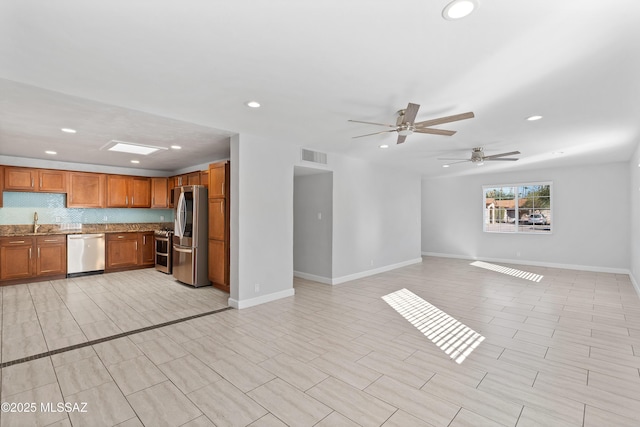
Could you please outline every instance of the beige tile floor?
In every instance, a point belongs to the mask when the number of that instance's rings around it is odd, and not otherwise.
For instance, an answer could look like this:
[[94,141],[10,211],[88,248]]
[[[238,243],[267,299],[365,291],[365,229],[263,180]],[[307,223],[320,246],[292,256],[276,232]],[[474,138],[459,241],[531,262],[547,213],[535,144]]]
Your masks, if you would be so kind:
[[[35,413],[0,413],[1,426],[83,426],[386,426],[640,426],[640,301],[626,275],[519,266],[508,267],[544,276],[537,282],[473,266],[470,261],[424,257],[423,263],[333,287],[303,280],[295,280],[296,296],[244,310],[230,310],[8,367],[1,370],[1,401],[38,404]],[[62,342],[74,342],[76,335],[98,334],[166,319],[168,306],[175,313],[191,313],[191,305],[202,300],[203,289],[181,289],[172,297],[157,297],[153,281],[158,277],[149,270],[139,277],[129,274],[105,275],[99,281],[57,282],[3,289],[3,327],[3,351],[20,341],[21,347],[39,349]],[[424,334],[430,331],[423,323],[420,331],[408,321],[427,317],[414,306],[407,320],[381,298],[405,288],[485,337],[459,365]],[[87,403],[86,412],[41,411],[41,402]],[[148,296],[136,299],[130,296],[140,293]]]

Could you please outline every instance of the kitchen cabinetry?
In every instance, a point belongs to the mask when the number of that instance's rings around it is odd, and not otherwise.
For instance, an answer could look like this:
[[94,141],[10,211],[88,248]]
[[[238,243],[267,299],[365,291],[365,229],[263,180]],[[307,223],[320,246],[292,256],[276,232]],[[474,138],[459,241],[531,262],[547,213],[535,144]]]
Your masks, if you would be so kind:
[[66,235],[56,235],[54,236],[38,236],[36,239],[36,276],[62,275],[66,275]]
[[117,175],[107,175],[107,207],[112,208],[149,208],[151,205],[151,184],[149,178]]
[[49,192],[62,193],[66,192],[66,171],[43,169],[37,169],[17,167],[4,167],[4,189],[11,191]]
[[230,257],[230,206],[229,202],[230,176],[230,166],[228,161],[209,165],[208,177],[209,181],[208,204],[209,225],[208,238],[208,277],[214,286],[226,292],[230,291],[229,273]]
[[111,233],[106,235],[106,248],[105,271],[111,270],[122,269],[133,267],[137,267],[138,263],[138,251],[139,247],[138,238],[138,233],[132,232],[130,233],[127,232],[123,233]]
[[154,243],[154,232],[124,232],[122,233],[108,233],[106,236],[106,260],[105,271],[113,271],[124,270],[147,267],[154,265],[155,260]]
[[69,172],[68,179],[67,207],[71,207],[76,208],[80,207],[87,208],[105,208],[105,192],[106,176],[103,174],[76,172]]
[[151,266],[155,265],[155,251],[154,232],[138,232],[139,245],[140,249],[139,254],[138,265],[143,266]]
[[169,193],[168,178],[151,178],[151,208],[169,208]]
[[10,280],[23,279],[32,277],[34,273],[33,254],[34,239],[30,237],[13,237],[9,238],[0,238],[0,280]]
[[64,277],[66,273],[66,236],[62,235],[56,236],[21,236],[0,238],[0,281],[12,281],[37,277],[46,277],[55,276]]
[[0,168],[0,209],[3,205],[3,199],[4,183],[3,185],[4,179],[4,169],[1,165]]

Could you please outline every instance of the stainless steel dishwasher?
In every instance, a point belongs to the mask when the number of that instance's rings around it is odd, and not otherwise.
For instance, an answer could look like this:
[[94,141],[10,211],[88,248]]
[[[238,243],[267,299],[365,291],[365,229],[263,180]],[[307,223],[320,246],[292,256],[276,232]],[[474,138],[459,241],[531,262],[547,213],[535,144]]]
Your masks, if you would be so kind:
[[99,233],[97,234],[73,234],[67,235],[67,277],[71,277],[90,274],[99,274],[104,272],[105,266],[105,233]]

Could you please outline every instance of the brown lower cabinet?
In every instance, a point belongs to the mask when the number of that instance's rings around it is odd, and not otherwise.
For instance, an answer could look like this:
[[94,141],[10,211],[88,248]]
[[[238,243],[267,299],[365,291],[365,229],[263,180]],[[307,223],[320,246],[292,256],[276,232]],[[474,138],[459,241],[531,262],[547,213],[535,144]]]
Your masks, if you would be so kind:
[[153,232],[124,232],[122,233],[110,233],[106,235],[106,260],[105,271],[116,271],[147,267],[153,265],[155,256],[154,247]]
[[66,275],[66,235],[57,235],[55,236],[24,236],[0,238],[0,280],[4,283],[11,283],[41,277],[51,278],[55,276],[61,278]]

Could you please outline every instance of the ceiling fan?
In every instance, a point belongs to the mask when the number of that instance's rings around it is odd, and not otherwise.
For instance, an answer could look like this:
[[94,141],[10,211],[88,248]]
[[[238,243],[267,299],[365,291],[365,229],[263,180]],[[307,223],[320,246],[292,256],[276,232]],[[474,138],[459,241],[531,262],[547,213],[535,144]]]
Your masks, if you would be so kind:
[[448,167],[453,164],[466,162],[470,162],[474,163],[479,166],[483,164],[485,160],[486,161],[517,161],[519,158],[507,158],[507,156],[522,154],[518,151],[509,152],[485,156],[482,147],[477,147],[472,149],[471,157],[469,159],[447,158],[438,158],[438,160],[457,160],[454,162],[443,165],[443,167]]
[[407,137],[413,133],[420,133],[451,136],[457,132],[455,131],[444,130],[431,128],[431,126],[472,118],[474,117],[474,113],[470,112],[444,117],[418,122],[415,121],[420,105],[409,103],[406,109],[398,111],[398,117],[395,125],[355,120],[348,120],[351,122],[369,124],[373,125],[391,127],[393,129],[352,137],[359,138],[389,132],[398,132],[398,137],[397,144],[403,143]]

